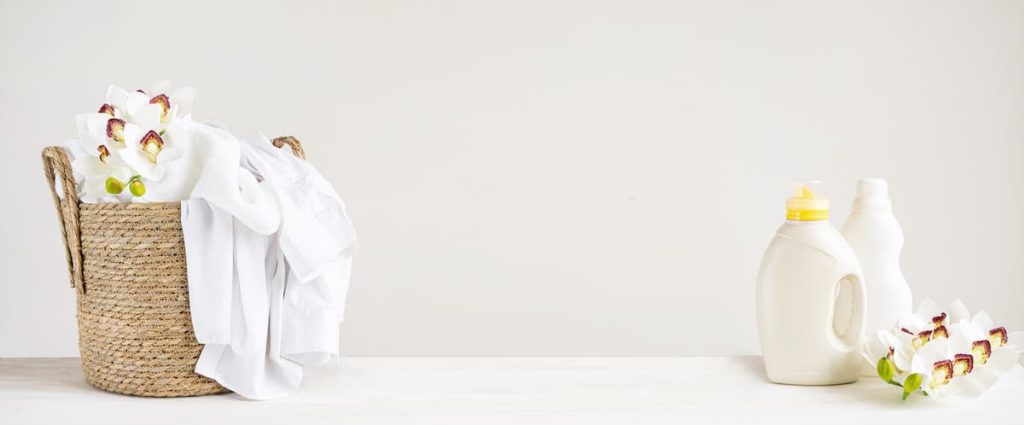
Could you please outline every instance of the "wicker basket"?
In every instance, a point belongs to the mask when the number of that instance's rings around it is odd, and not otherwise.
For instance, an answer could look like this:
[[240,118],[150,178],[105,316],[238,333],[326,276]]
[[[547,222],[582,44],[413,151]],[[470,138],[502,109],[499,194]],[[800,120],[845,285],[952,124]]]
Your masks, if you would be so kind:
[[[66,258],[72,287],[77,289],[77,315],[81,361],[88,383],[103,390],[125,394],[154,397],[173,397],[215,394],[228,391],[216,382],[193,372],[202,348],[195,338],[190,315],[184,243],[181,225],[179,203],[116,203],[86,204],[79,201],[69,160],[64,150],[58,147],[46,147],[42,154],[44,170],[59,215],[66,248]],[[275,146],[289,145],[297,157],[305,156],[296,138],[282,137],[272,140]],[[60,178],[63,200],[58,196],[54,178]]]

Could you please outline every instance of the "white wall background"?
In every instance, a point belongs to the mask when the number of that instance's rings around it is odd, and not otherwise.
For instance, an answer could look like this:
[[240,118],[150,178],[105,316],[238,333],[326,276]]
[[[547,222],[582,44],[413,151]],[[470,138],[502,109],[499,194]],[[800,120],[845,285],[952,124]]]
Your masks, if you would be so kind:
[[1014,1],[529,1],[205,2],[69,2],[0,0],[0,188],[0,356],[65,356],[77,354],[73,290],[68,288],[55,215],[40,171],[39,150],[75,135],[74,114],[97,109],[108,83],[143,88],[164,77],[200,88],[195,117],[222,121],[238,133],[295,134],[305,142],[309,156],[346,198],[362,238],[343,332],[343,352],[352,355],[689,355],[757,353],[752,289],[760,255],[783,217],[783,203],[795,179],[811,176],[825,180],[837,227],[848,213],[857,177],[886,176],[906,235],[904,270],[917,296],[946,301],[958,296],[1012,327],[1024,328],[1024,2]]

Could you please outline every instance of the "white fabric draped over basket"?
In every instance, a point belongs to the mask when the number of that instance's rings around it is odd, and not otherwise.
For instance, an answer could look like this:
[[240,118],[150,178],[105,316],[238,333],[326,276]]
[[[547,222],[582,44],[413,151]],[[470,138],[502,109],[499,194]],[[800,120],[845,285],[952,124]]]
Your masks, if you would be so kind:
[[338,326],[342,320],[356,236],[341,199],[324,178],[309,163],[273,146],[266,138],[241,142],[225,130],[199,123],[190,126],[192,158],[203,161],[189,200],[181,201],[181,219],[186,251],[191,314],[197,340],[205,345],[195,370],[248,399],[276,398],[294,392],[301,382],[303,365],[321,365],[337,357],[339,347]]

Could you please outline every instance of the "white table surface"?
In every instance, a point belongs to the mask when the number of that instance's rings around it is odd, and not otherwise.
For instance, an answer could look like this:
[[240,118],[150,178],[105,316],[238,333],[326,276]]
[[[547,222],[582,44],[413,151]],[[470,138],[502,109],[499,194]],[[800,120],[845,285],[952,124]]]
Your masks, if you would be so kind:
[[85,382],[77,359],[0,359],[0,424],[159,424],[192,425],[205,423],[272,424],[478,424],[662,424],[760,423],[811,424],[1024,424],[1024,370],[1018,368],[977,401],[950,405],[917,396],[901,403],[897,388],[868,377],[855,384],[826,387],[779,386],[767,382],[758,357],[705,357],[701,358],[349,358],[332,367],[308,371],[300,392],[288,398],[255,403],[230,395],[172,399],[154,399],[116,395],[94,389]]

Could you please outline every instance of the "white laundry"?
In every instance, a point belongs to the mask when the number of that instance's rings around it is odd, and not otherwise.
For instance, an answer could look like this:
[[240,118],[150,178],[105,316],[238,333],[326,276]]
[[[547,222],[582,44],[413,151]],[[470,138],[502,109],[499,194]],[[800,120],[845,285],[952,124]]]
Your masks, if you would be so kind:
[[290,151],[274,148],[266,138],[241,143],[225,130],[199,124],[194,130],[191,149],[204,161],[189,200],[182,201],[182,222],[188,266],[190,304],[197,340],[205,345],[195,371],[211,378],[244,397],[261,400],[294,393],[302,379],[302,365],[321,365],[338,355],[338,326],[342,319],[355,242],[355,232],[345,212],[343,202],[327,182],[310,164],[293,156]]

